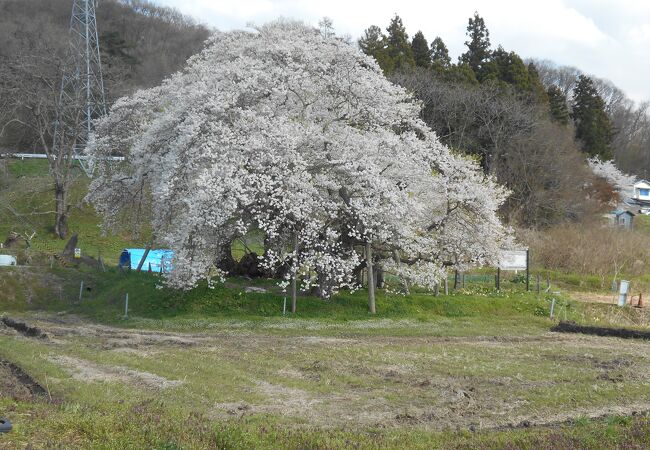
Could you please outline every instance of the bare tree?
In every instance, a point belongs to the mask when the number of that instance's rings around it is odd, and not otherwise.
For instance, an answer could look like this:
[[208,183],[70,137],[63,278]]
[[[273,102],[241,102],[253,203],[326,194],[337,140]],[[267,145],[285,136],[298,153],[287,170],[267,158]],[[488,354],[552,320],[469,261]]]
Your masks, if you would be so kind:
[[[49,171],[53,181],[55,207],[54,212],[55,217],[54,226],[55,234],[63,240],[68,234],[68,219],[72,205],[69,201],[69,193],[71,185],[78,174],[74,169],[73,149],[79,133],[78,123],[69,123],[62,132],[60,144],[56,149],[52,146],[54,127],[57,116],[57,99],[61,76],[61,60],[54,52],[44,47],[42,52],[11,58],[3,58],[0,62],[0,95],[6,103],[5,121],[0,127],[0,131],[16,124],[29,129],[35,138],[34,144],[47,156]],[[69,106],[81,99],[73,99]],[[76,120],[81,120],[80,113]],[[76,108],[79,112],[82,108]]]
[[480,157],[485,172],[496,176],[500,183],[504,184],[513,192],[501,211],[512,220],[528,226],[548,226],[564,220],[577,220],[598,210],[598,203],[587,198],[585,187],[591,183],[592,176],[573,138],[573,129],[551,123],[546,109],[513,91],[488,83],[477,86],[450,83],[436,78],[428,71],[414,71],[393,75],[395,81],[413,92],[423,103],[422,117],[439,135],[444,143],[460,151]]
[[393,75],[394,81],[410,90],[423,101],[422,117],[440,136],[447,145],[467,153],[480,156],[483,169],[487,173],[494,173],[494,163],[501,157],[507,143],[517,135],[530,133],[539,115],[537,108],[528,102],[519,100],[514,92],[507,91],[495,84],[485,83],[479,86],[470,86],[450,83],[432,76],[431,72],[424,70],[407,72]]
[[557,86],[566,98],[570,98],[577,81],[579,75],[584,73],[577,68],[570,66],[559,66],[551,61],[546,60],[526,59],[527,64],[530,62],[534,63],[539,75],[540,80],[546,89],[552,86]]

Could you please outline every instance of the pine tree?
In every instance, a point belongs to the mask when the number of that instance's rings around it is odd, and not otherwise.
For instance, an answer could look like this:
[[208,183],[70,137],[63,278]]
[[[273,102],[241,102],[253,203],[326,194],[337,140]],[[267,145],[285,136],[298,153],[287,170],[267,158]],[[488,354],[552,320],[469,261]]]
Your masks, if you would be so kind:
[[434,70],[438,73],[442,73],[450,68],[451,64],[451,59],[449,55],[449,51],[444,42],[440,37],[436,37],[431,44],[431,53],[432,66]]
[[468,49],[465,53],[460,56],[459,62],[468,64],[470,68],[474,71],[479,80],[483,79],[482,74],[485,63],[490,59],[490,45],[489,32],[485,24],[484,19],[479,16],[476,11],[473,17],[469,19],[467,30],[467,35],[470,39],[464,43]]
[[388,34],[387,39],[387,50],[389,58],[391,59],[395,70],[400,70],[413,68],[415,66],[415,62],[412,49],[404,26],[402,20],[399,16],[395,15],[387,29]]
[[500,45],[496,50],[492,52],[490,59],[484,64],[482,74],[482,81],[491,80],[500,82],[514,87],[520,92],[527,92],[531,90],[531,82],[527,68],[522,59],[514,52],[508,52]]
[[568,108],[567,99],[563,92],[558,87],[553,85],[547,91],[548,100],[551,119],[561,125],[566,126],[569,124],[570,113]]
[[380,27],[373,25],[364,31],[364,35],[358,40],[358,44],[361,50],[366,54],[375,58],[375,59],[385,74],[391,73],[394,69],[394,64],[388,54],[387,47],[387,38],[382,32]]
[[474,85],[478,85],[479,83],[473,70],[465,63],[460,63],[458,64],[450,64],[448,68],[442,73],[442,78],[447,81],[451,83],[464,84]]
[[416,66],[427,68],[431,67],[431,51],[429,48],[428,42],[421,31],[418,31],[414,36],[411,45],[413,55],[415,62]]
[[591,78],[581,75],[578,79],[578,83],[574,89],[572,106],[573,111],[571,115],[576,127],[576,138],[582,142],[584,151],[591,156],[599,156],[601,160],[610,160],[613,156],[611,145],[614,133],[612,124],[605,111],[605,103],[598,93]]
[[139,64],[139,60],[134,56],[130,52],[135,48],[135,44],[130,43],[123,39],[117,31],[111,31],[109,32],[104,32],[100,37],[100,48],[103,53],[109,56],[108,63],[110,66],[110,57],[119,59],[128,66],[134,66]]
[[[548,95],[541,80],[538,70],[534,63],[530,62],[527,67],[528,72],[530,81],[530,89],[533,96],[537,101],[539,103],[544,104],[548,104]],[[566,100],[565,105],[566,107]]]

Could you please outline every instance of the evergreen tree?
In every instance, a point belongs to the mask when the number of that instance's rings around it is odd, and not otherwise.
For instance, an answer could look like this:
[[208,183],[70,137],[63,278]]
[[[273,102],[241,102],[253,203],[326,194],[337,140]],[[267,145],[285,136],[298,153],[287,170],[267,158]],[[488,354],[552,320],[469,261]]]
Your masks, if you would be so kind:
[[570,115],[566,97],[558,87],[553,85],[547,91],[548,100],[550,115],[552,120],[564,126],[568,126]]
[[605,111],[605,104],[595,87],[592,79],[581,74],[578,79],[578,83],[574,89],[572,106],[573,111],[571,115],[576,127],[576,138],[582,142],[584,151],[591,156],[599,156],[601,160],[610,160],[613,156],[611,145],[614,133],[612,124]]
[[437,73],[441,73],[449,69],[451,65],[451,59],[449,55],[449,51],[444,42],[440,37],[436,37],[431,44],[431,53],[432,66]]
[[[530,62],[527,67],[528,72],[530,81],[530,88],[534,98],[539,102],[537,103],[547,104],[549,100],[546,90],[543,85],[537,68],[534,63]],[[566,101],[565,104],[566,107]]]
[[380,27],[373,25],[364,31],[364,35],[358,40],[358,44],[361,50],[366,54],[375,58],[375,59],[385,74],[391,73],[394,69],[394,65],[388,54],[387,47],[387,41],[386,37],[382,32]]
[[429,48],[428,42],[421,31],[418,31],[414,36],[411,45],[413,55],[416,66],[427,68],[431,67],[431,51]]
[[388,34],[387,39],[387,50],[389,58],[392,60],[393,70],[409,69],[415,67],[415,62],[412,49],[404,26],[402,20],[399,16],[395,15],[387,29]]
[[528,70],[522,59],[514,52],[508,52],[500,45],[496,50],[492,52],[490,60],[484,64],[481,81],[491,80],[496,81],[513,86],[520,92],[531,91],[531,83]]
[[100,46],[101,52],[109,56],[108,63],[110,66],[110,57],[119,59],[128,66],[134,66],[139,64],[139,60],[134,56],[130,52],[135,48],[135,44],[129,43],[124,39],[123,39],[117,31],[112,31],[108,32],[104,32],[100,37]]
[[473,70],[469,66],[468,64],[462,63],[457,64],[452,64],[441,74],[443,79],[451,83],[478,85],[479,83]]
[[473,17],[469,19],[467,30],[467,35],[470,39],[464,43],[468,49],[465,53],[460,56],[459,62],[468,64],[470,68],[474,71],[478,79],[482,80],[482,74],[485,64],[490,57],[490,45],[489,32],[485,24],[484,19],[479,16],[476,11]]

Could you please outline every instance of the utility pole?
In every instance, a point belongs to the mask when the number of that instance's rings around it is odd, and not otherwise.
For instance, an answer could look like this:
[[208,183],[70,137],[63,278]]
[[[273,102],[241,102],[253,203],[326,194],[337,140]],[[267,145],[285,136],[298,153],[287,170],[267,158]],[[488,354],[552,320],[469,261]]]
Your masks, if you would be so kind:
[[78,160],[86,175],[91,176],[93,167],[81,158],[93,128],[92,121],[106,114],[106,105],[99,47],[99,42],[96,19],[96,10],[97,0],[73,0],[69,31],[69,45],[67,57],[63,71],[60,93],[58,99],[53,144],[53,154],[58,155],[65,154],[60,147],[72,144],[72,152],[67,154]]

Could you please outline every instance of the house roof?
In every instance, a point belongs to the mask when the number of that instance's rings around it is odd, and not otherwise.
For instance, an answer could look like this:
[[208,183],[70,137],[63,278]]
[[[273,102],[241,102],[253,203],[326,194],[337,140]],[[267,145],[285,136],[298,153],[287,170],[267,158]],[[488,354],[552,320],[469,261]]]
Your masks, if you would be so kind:
[[632,186],[635,188],[642,188],[646,189],[650,188],[650,182],[649,182],[645,180],[639,180]]

